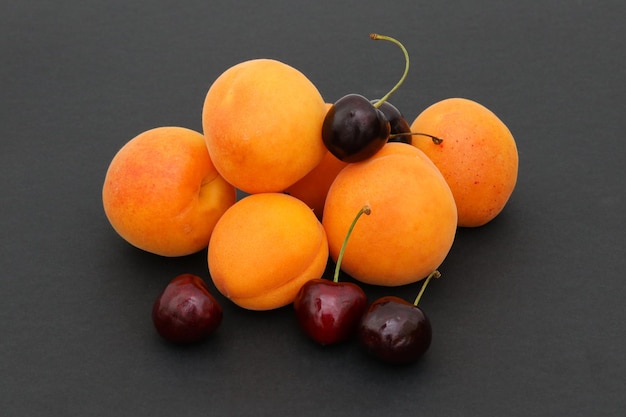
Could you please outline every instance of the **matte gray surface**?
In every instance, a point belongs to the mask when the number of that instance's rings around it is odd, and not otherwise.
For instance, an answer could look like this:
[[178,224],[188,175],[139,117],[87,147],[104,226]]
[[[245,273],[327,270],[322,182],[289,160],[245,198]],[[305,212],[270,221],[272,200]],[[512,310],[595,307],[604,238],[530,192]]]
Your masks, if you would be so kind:
[[[445,416],[620,416],[625,407],[624,248],[626,241],[624,175],[626,4],[620,1],[579,2],[550,0],[539,2],[495,1],[317,1],[298,4],[286,1],[81,1],[3,1],[0,23],[1,150],[0,155],[1,234],[0,321],[0,409],[3,415],[159,416],[396,415]],[[388,367],[371,360],[354,344],[322,349],[301,335],[290,307],[263,313],[243,311],[220,296],[225,316],[219,332],[208,343],[183,349],[162,342],[151,325],[150,310],[154,299],[172,277],[186,271],[209,278],[204,253],[179,259],[164,259],[135,250],[117,236],[104,217],[100,194],[106,168],[116,151],[139,132],[161,125],[179,125],[201,131],[201,106],[210,83],[227,67],[249,58],[277,58],[305,72],[329,103],[351,91],[378,98],[396,82],[403,68],[402,55],[394,45],[369,41],[370,31],[402,39],[412,57],[411,75],[391,100],[411,121],[424,107],[445,97],[460,96],[477,100],[498,114],[516,136],[520,157],[519,183],[505,211],[485,228],[461,230],[441,270],[444,278],[431,284],[421,304],[433,322],[434,340],[428,355],[412,367]],[[370,298],[390,294],[413,299],[418,285],[390,289],[365,287]]]

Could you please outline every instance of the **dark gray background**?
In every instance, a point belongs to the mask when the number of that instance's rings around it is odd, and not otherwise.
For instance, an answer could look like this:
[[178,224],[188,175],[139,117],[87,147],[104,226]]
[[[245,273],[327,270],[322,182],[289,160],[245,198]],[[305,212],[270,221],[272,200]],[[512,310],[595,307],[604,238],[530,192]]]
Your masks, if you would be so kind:
[[[0,24],[0,147],[1,243],[0,262],[0,409],[3,415],[164,416],[391,415],[450,416],[618,416],[626,406],[624,275],[626,234],[624,193],[625,131],[626,2],[620,1],[311,1],[66,1],[1,1]],[[411,367],[388,367],[370,359],[354,344],[321,349],[299,333],[290,307],[260,314],[239,309],[218,295],[226,313],[221,329],[208,343],[183,349],[163,343],[152,328],[149,309],[168,280],[185,271],[208,277],[204,253],[178,259],[158,258],[130,247],[114,233],[103,214],[100,192],[108,162],[126,141],[152,126],[175,125],[201,130],[201,106],[211,82],[230,65],[259,56],[279,59],[305,72],[329,102],[351,91],[378,98],[396,82],[405,65],[396,46],[368,40],[373,31],[403,40],[412,57],[411,75],[391,100],[411,120],[426,106],[445,97],[462,96],[481,102],[501,117],[517,139],[520,158],[519,183],[503,214],[482,229],[461,230],[441,270],[443,278],[431,284],[421,304],[434,325],[434,342],[425,358]],[[391,294],[413,299],[418,285],[392,289],[365,287],[370,297]]]

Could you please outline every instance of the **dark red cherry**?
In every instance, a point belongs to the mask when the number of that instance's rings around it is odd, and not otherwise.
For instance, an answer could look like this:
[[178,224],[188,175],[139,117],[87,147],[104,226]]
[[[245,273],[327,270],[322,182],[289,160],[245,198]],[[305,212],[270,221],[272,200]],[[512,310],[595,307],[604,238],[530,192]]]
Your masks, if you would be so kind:
[[[410,126],[400,111],[392,104],[385,100],[378,108],[383,113],[390,124],[390,136],[387,142],[400,142],[410,144],[412,143],[412,139]],[[379,100],[371,100],[371,104],[376,104]]]
[[345,342],[354,336],[361,319],[367,307],[368,301],[365,292],[356,284],[349,282],[336,282],[325,279],[313,279],[302,286],[294,301],[294,308],[299,326],[310,338],[322,345],[327,345]]
[[358,162],[369,158],[381,149],[388,140],[390,132],[390,125],[383,113],[378,109],[364,96],[357,94],[348,94],[335,102],[328,111],[324,120],[322,128],[322,136],[324,144],[333,155],[344,162]]
[[417,306],[429,282],[434,278],[438,278],[442,275],[436,269],[425,280],[413,304],[396,296],[385,296],[374,301],[364,315],[358,329],[358,340],[370,354],[386,362],[393,363],[407,363],[415,361],[424,355],[430,346],[432,338],[432,329],[430,321],[426,314]]
[[322,131],[323,142],[331,153],[340,160],[347,162],[358,162],[369,158],[381,149],[387,142],[392,129],[390,123],[384,112],[379,107],[385,104],[387,100],[401,85],[408,74],[409,66],[409,57],[406,48],[397,40],[388,36],[376,34],[370,34],[370,38],[374,40],[384,40],[392,42],[401,48],[405,58],[405,69],[401,78],[389,92],[374,104],[361,95],[355,94],[349,94],[341,98],[329,109],[323,122]]
[[361,321],[358,332],[359,341],[363,344],[369,353],[386,362],[395,363],[408,363],[419,359],[428,349],[431,343],[432,335],[432,329],[429,319],[420,308],[400,298],[392,296],[387,296],[378,299],[372,303]]
[[366,294],[358,285],[348,282],[338,282],[340,268],[346,246],[352,231],[358,220],[364,214],[368,215],[372,212],[369,206],[365,205],[359,210],[348,229],[338,256],[332,281],[324,279],[313,279],[302,286],[296,296],[293,304],[299,326],[310,338],[323,345],[333,344],[346,341],[353,337],[359,324],[368,303]]
[[165,339],[172,342],[183,344],[197,342],[206,338],[216,330],[221,323],[223,314],[221,306],[210,293],[205,281],[198,276],[191,274],[183,274],[174,278],[166,287],[162,293],[155,301],[152,312],[152,319],[157,332]]

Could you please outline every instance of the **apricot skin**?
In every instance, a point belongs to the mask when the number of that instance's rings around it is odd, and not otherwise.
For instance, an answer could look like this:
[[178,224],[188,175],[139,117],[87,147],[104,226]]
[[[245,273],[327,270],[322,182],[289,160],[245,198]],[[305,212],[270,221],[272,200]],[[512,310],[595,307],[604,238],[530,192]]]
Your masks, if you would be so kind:
[[400,143],[388,143],[373,157],[365,161],[348,165],[337,176],[330,189],[327,197],[322,221],[328,237],[331,258],[336,262],[344,237],[353,218],[362,206],[369,205],[372,214],[360,218],[354,229],[346,247],[341,267],[347,274],[364,283],[385,286],[399,286],[419,281],[438,268],[448,254],[455,236],[457,224],[457,213],[452,194],[443,177],[424,153],[411,145]]
[[116,154],[108,167],[102,191],[102,200],[106,216],[117,233],[131,244],[145,251],[164,256],[182,256],[197,252],[207,247],[214,225],[228,207],[234,204],[236,196],[234,187],[226,182],[216,171],[207,152],[204,138],[200,133],[181,127],[159,127],[144,132],[127,142]]
[[411,130],[428,133],[444,139],[440,145],[425,137],[414,136],[412,144],[428,155],[446,179],[454,195],[458,211],[458,222],[460,227],[478,227],[490,222],[502,211],[512,194],[516,184],[519,164],[516,143],[508,127],[491,111],[477,102],[461,98],[449,98],[436,103],[424,110],[412,123]]
[[328,191],[337,174],[348,164],[338,159],[332,153],[327,152],[321,162],[312,171],[300,180],[285,190],[286,193],[299,199],[306,203],[313,211],[316,216],[321,220],[325,202]]
[[311,171],[322,159],[326,150],[321,137],[321,128],[326,111],[326,104],[316,87],[300,71],[279,61],[268,59],[255,59],[240,63],[228,69],[217,78],[211,86],[206,96],[202,113],[203,128],[208,149],[218,171],[227,181],[246,193],[281,192]]
[[322,277],[328,258],[328,245],[324,229],[310,208],[300,200],[282,193],[259,193],[245,196],[229,209],[217,223],[209,245],[207,258],[210,275],[216,287],[222,294],[241,307],[252,310],[268,310],[278,308],[291,303],[302,285],[309,280]]
[[[314,213],[321,220],[327,193],[336,176],[348,163],[337,159],[331,152],[327,151],[319,164],[305,176],[285,190],[286,193],[300,199],[313,209]],[[333,103],[326,103],[326,112],[332,107]]]

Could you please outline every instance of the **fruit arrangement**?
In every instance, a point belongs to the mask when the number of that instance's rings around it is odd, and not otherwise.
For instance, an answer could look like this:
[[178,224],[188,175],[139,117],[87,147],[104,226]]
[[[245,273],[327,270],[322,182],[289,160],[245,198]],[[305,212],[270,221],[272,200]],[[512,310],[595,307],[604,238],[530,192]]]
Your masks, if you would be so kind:
[[[430,346],[432,335],[430,320],[417,305],[429,281],[440,276],[439,269],[451,249],[458,227],[479,227],[489,222],[503,210],[516,185],[518,166],[517,148],[511,132],[492,111],[470,99],[448,98],[426,108],[410,123],[388,99],[404,82],[409,69],[409,55],[403,44],[392,37],[374,34],[370,38],[392,42],[402,50],[406,65],[400,81],[382,98],[373,100],[352,92],[329,104],[303,73],[285,63],[269,59],[251,59],[228,68],[210,85],[201,110],[203,133],[172,125],[146,130],[126,143],[111,160],[101,191],[104,211],[114,230],[130,244],[142,250],[165,257],[179,257],[207,250],[207,273],[218,292],[235,305],[250,310],[270,310],[292,305],[300,329],[315,342],[324,345],[356,340],[369,353],[385,362],[406,363],[419,359]],[[184,273],[174,278],[157,298],[152,309],[153,326],[163,338],[174,343],[195,343],[215,333],[222,321],[223,310],[202,277]],[[390,288],[424,281],[413,304],[391,294],[370,303],[360,283]],[[333,278],[322,277],[330,262],[335,265]],[[353,278],[355,282],[338,281],[340,271]],[[247,194],[237,200],[237,189]]]

